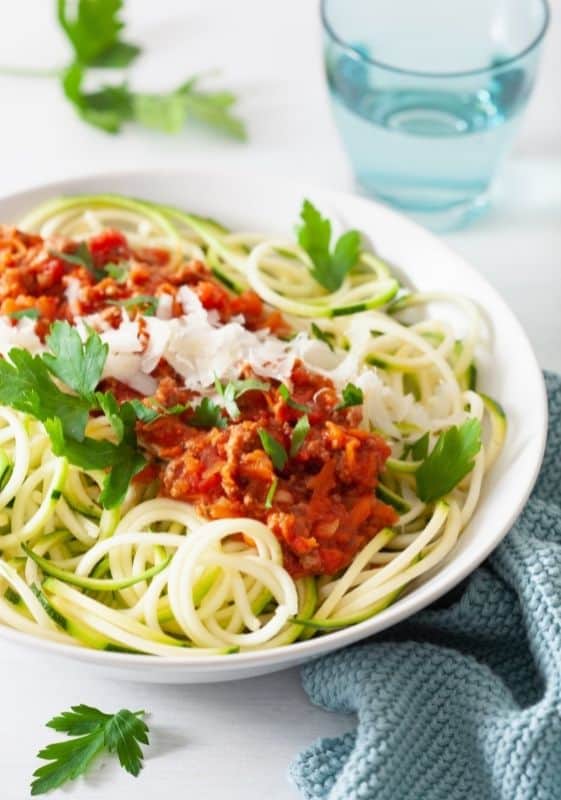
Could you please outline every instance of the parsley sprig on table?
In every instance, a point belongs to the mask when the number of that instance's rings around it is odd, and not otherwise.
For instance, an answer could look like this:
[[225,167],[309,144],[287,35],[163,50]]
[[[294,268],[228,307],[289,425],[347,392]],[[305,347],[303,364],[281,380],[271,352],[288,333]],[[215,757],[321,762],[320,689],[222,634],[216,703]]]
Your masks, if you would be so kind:
[[125,25],[119,18],[123,0],[79,0],[74,14],[72,4],[67,0],[57,0],[57,20],[66,34],[73,48],[76,61],[83,65],[106,68],[111,67],[126,67],[140,54],[140,48],[136,45],[125,42],[119,36]]
[[322,217],[319,211],[309,200],[305,200],[300,213],[302,224],[297,228],[298,241],[303,250],[309,255],[312,263],[311,274],[320,285],[332,292],[340,288],[347,274],[356,264],[359,257],[361,240],[360,233],[355,230],[346,231],[336,242],[332,252],[330,248],[332,231],[331,222],[327,219]]
[[122,768],[136,777],[143,766],[143,753],[139,744],[149,745],[147,724],[143,721],[144,711],[133,712],[123,709],[114,714],[108,714],[87,705],[77,705],[50,720],[46,725],[59,732],[66,733],[71,738],[48,745],[38,753],[38,758],[48,761],[33,773],[34,780],[31,785],[31,795],[38,795],[48,792],[85,773],[95,759],[103,752],[116,753]]
[[241,413],[236,400],[249,391],[261,391],[265,392],[269,390],[271,384],[255,379],[236,380],[230,381],[224,385],[217,376],[215,378],[215,388],[222,401],[224,407],[231,419],[235,420],[239,419]]
[[121,34],[125,26],[120,17],[124,0],[56,0],[57,20],[72,46],[74,60],[63,70],[38,70],[2,69],[4,74],[52,77],[59,79],[66,98],[71,102],[79,116],[86,122],[109,133],[118,133],[125,123],[132,122],[168,133],[178,133],[188,121],[195,120],[232,137],[242,140],[246,138],[244,123],[232,114],[232,107],[236,101],[235,95],[226,91],[204,91],[200,86],[200,76],[193,76],[171,91],[160,93],[145,93],[132,90],[126,81],[111,85],[103,84],[94,91],[85,91],[84,85],[89,69],[122,69],[131,65],[141,52],[140,46],[123,40]]

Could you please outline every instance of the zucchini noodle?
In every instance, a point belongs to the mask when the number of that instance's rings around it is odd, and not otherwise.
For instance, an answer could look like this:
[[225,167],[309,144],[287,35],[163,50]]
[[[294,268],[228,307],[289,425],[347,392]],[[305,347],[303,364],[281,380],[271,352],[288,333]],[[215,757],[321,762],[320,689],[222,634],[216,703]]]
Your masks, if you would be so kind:
[[[47,238],[64,237],[82,241],[111,227],[123,231],[134,248],[154,247],[169,251],[174,264],[193,258],[205,262],[219,281],[236,294],[251,287],[269,306],[281,312],[296,333],[289,346],[306,367],[330,379],[339,391],[350,381],[363,392],[363,428],[382,434],[393,450],[380,477],[377,496],[399,513],[397,524],[376,534],[343,572],[331,577],[293,579],[284,567],[280,542],[265,524],[249,517],[204,521],[190,504],[157,496],[142,485],[132,483],[121,506],[107,511],[99,502],[104,473],[81,469],[54,454],[44,425],[24,413],[0,406],[0,622],[25,633],[68,644],[187,660],[281,646],[363,621],[387,607],[445,560],[476,510],[485,475],[496,460],[507,432],[504,412],[494,400],[477,391],[474,358],[480,339],[480,317],[476,305],[466,298],[446,294],[405,292],[387,264],[375,254],[363,251],[336,291],[327,291],[312,277],[310,257],[294,241],[253,232],[231,232],[219,223],[167,206],[111,195],[58,198],[29,213],[19,227]],[[427,503],[417,494],[415,474],[421,463],[410,456],[411,447],[426,434],[430,453],[442,433],[471,419],[480,421],[484,438],[471,470],[446,496]],[[453,303],[466,319],[461,340],[449,323],[423,315],[426,303]],[[111,423],[101,415],[89,421],[87,435],[99,439],[111,437]]]

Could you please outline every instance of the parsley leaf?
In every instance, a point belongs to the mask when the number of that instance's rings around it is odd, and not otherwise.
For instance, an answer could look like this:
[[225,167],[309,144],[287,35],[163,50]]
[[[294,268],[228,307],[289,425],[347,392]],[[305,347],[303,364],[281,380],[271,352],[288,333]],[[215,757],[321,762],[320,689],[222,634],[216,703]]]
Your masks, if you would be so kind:
[[454,426],[441,433],[432,451],[425,459],[415,473],[418,497],[425,502],[431,502],[447,494],[473,469],[474,459],[481,447],[481,423],[476,419],[471,419],[463,423],[460,427]]
[[155,407],[147,405],[137,398],[134,398],[128,401],[128,405],[133,408],[136,418],[141,422],[148,424],[166,415],[180,415],[190,408],[190,405],[178,404],[167,407],[159,405]]
[[101,723],[105,723],[112,716],[95,708],[80,704],[82,705],[71,707],[70,711],[63,712],[58,716],[50,720],[46,725],[50,728],[58,732],[64,732],[71,736],[77,736],[92,732]]
[[157,310],[159,301],[158,298],[152,295],[135,295],[135,296],[122,300],[110,301],[110,305],[115,305],[127,309],[139,309],[144,316],[154,316]]
[[120,504],[124,499],[132,478],[147,464],[146,460],[137,447],[136,430],[136,414],[134,408],[128,401],[118,406],[119,424],[116,424],[114,417],[110,419],[118,438],[118,443],[115,447],[110,463],[111,469],[104,482],[103,489],[100,495],[100,502],[106,508],[112,508]]
[[235,94],[224,91],[205,91],[198,89],[199,77],[195,76],[170,92],[157,94],[139,93],[132,95],[133,116],[136,121],[149,128],[153,128],[170,134],[178,133],[190,119],[206,124],[236,139],[246,140],[245,126],[241,120],[231,114],[231,108],[236,102]]
[[124,26],[118,15],[122,8],[123,0],[80,0],[73,2],[66,0],[57,0],[57,14],[59,23],[65,32],[73,47],[77,61],[84,65],[100,67],[126,67],[140,54],[140,47],[120,41],[119,35]]
[[157,409],[149,407],[136,397],[128,401],[133,409],[138,420],[145,423],[149,423],[154,421],[162,415]]
[[261,381],[257,379],[237,380],[231,381],[224,386],[221,382],[219,378],[215,375],[215,387],[217,392],[223,400],[225,409],[232,420],[237,420],[240,416],[240,410],[235,400],[249,391],[268,391],[270,384]]
[[65,95],[75,107],[78,113],[85,121],[110,133],[118,133],[126,122],[136,122],[143,126],[170,134],[179,133],[190,119],[207,124],[234,138],[242,140],[246,138],[245,128],[241,120],[231,114],[231,107],[235,101],[235,96],[227,92],[209,92],[195,89],[196,77],[169,92],[157,93],[140,93],[132,91],[126,83],[103,86],[95,92],[84,92],[82,88],[85,75],[84,68],[78,63],[74,63],[63,73],[62,84]]
[[136,58],[140,54],[141,50],[138,46],[130,43],[119,41],[109,48],[97,58],[92,65],[96,68],[123,68],[129,66]]
[[171,406],[163,408],[162,413],[169,415],[179,415],[183,413],[191,407],[186,404],[176,404]]
[[311,333],[313,337],[325,343],[333,353],[334,351],[334,346],[333,342],[336,336],[333,333],[324,331],[317,326],[316,323],[312,322],[311,327]]
[[290,450],[290,456],[293,457],[299,452],[310,430],[310,426],[308,416],[306,415],[300,417],[293,429]]
[[112,717],[105,726],[105,739],[109,753],[117,752],[120,764],[128,772],[136,777],[142,768],[143,754],[138,742],[149,745],[147,726],[140,717],[144,712],[132,712],[123,709]]
[[91,398],[101,378],[108,351],[108,345],[104,343],[98,335],[89,335],[86,341],[82,342],[78,331],[67,322],[55,321],[46,340],[48,346],[52,353],[45,353],[42,358],[49,370],[65,384],[78,394],[86,398]]
[[132,478],[140,472],[148,462],[133,443],[124,441],[115,448],[111,469],[106,478],[99,499],[102,506],[109,509],[119,506],[124,500]]
[[122,284],[126,282],[128,277],[128,266],[123,263],[118,264],[111,262],[104,265],[104,269],[107,275],[114,279],[117,283]]
[[226,427],[227,423],[221,413],[221,407],[208,398],[203,398],[198,406],[194,409],[194,413],[188,421],[188,424],[195,427],[206,428],[216,427],[222,429]]
[[44,425],[51,440],[53,452],[59,457],[64,456],[73,464],[84,469],[104,469],[115,460],[116,445],[110,441],[105,439],[98,440],[86,436],[79,440],[65,434],[62,424],[58,418],[45,419]]
[[85,242],[80,242],[72,253],[68,253],[50,249],[49,254],[61,260],[87,269],[93,276],[97,280],[101,280],[104,276],[104,270],[96,269],[90,250]]
[[11,363],[0,358],[0,404],[6,405],[30,415],[43,422],[49,419],[58,418],[65,433],[79,441],[83,440],[85,427],[88,419],[90,404],[82,398],[76,397],[62,392],[53,381],[46,365],[40,356],[33,356],[26,350],[14,348],[8,353]]
[[320,213],[309,200],[305,200],[300,213],[302,223],[297,229],[299,245],[308,253],[313,265],[311,271],[312,275],[318,283],[331,292],[335,291],[341,286],[346,275],[356,264],[359,256],[361,240],[359,232],[355,230],[348,231],[337,240],[334,251],[330,253],[331,233],[331,222],[327,219],[322,217]]
[[428,432],[427,432],[413,443],[405,447],[403,457],[407,457],[411,453],[413,460],[418,461],[424,460],[428,454],[429,443],[430,437]]
[[215,388],[217,392],[221,397],[223,401],[224,407],[231,419],[235,420],[240,417],[240,411],[235,399],[235,388],[233,383],[228,383],[225,387],[221,382],[218,377],[215,376]]
[[110,469],[104,481],[103,488],[99,498],[103,508],[113,508],[123,502],[131,480],[146,465],[146,460],[136,445],[135,423],[136,415],[129,403],[124,403],[118,410],[118,418],[110,418],[114,429],[121,432],[117,444],[105,439],[100,440],[86,437],[79,441],[65,434],[58,418],[47,419],[44,424],[51,441],[53,452],[58,456],[64,456],[73,464],[84,469]]
[[335,410],[341,410],[353,406],[362,405],[364,401],[363,390],[351,383],[348,383],[344,388],[342,393],[343,401],[335,407]]
[[278,388],[279,393],[287,405],[296,410],[306,412],[309,410],[307,406],[298,402],[294,401],[290,394],[290,392],[288,388],[285,384],[281,384]]
[[74,106],[78,114],[84,121],[109,133],[118,133],[124,123],[133,119],[133,114],[131,94],[126,84],[114,86],[105,86],[94,92],[86,93],[82,91],[82,86],[85,75],[85,71],[80,63],[74,63],[62,73],[62,86],[65,96]]
[[142,768],[143,756],[140,744],[149,744],[147,724],[142,720],[143,711],[132,712],[123,708],[115,714],[106,714],[94,708],[84,705],[78,705],[50,720],[46,726],[74,738],[50,744],[38,753],[38,757],[49,762],[38,768],[33,774],[34,780],[31,785],[31,795],[42,794],[56,788],[86,772],[93,760],[104,751],[117,754],[121,766],[132,775],[137,776]]
[[282,444],[265,429],[260,429],[258,432],[263,449],[271,459],[272,462],[275,469],[282,471],[284,468],[288,459],[288,455]]
[[[99,407],[103,412],[109,421],[114,431],[118,441],[122,440],[125,434],[124,421],[122,417],[122,409],[133,406],[130,401],[125,405],[120,407],[115,397],[111,392],[101,393],[103,392],[95,392],[95,399]],[[135,419],[138,418],[135,409]]]
[[38,319],[39,315],[39,311],[35,308],[27,308],[11,312],[7,316],[12,319],[17,320],[24,318]]
[[50,744],[38,753],[37,757],[51,762],[37,769],[32,776],[36,779],[31,783],[31,794],[36,795],[48,792],[77,777],[85,772],[97,755],[101,753],[105,746],[105,739],[103,729],[98,728],[87,734],[68,741]]

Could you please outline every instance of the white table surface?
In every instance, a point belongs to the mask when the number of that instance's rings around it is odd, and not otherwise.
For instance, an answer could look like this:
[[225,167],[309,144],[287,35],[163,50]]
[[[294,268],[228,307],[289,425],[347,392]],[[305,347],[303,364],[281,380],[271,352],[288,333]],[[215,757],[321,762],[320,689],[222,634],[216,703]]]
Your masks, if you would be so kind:
[[[203,160],[230,163],[273,174],[292,175],[336,188],[351,189],[352,179],[329,114],[321,68],[316,1],[264,0],[128,0],[129,38],[146,46],[147,52],[134,71],[134,81],[154,90],[175,84],[193,72],[217,66],[223,69],[223,82],[241,95],[240,111],[249,122],[250,144],[243,145],[203,132],[186,132],[174,138],[131,129],[113,139],[82,124],[61,97],[57,84],[49,81],[0,78],[0,194],[42,182],[87,173],[149,165],[182,165]],[[73,796],[81,800],[174,797],[241,800],[293,800],[298,796],[286,777],[288,763],[296,752],[318,736],[334,736],[352,726],[352,720],[320,711],[307,702],[295,670],[238,683],[190,687],[156,686],[109,682],[63,662],[43,664],[31,651],[0,645],[0,797],[4,800],[26,799],[37,750],[53,738],[43,725],[50,716],[80,701],[107,709],[143,707],[151,711],[152,742],[143,774],[136,782],[112,763],[104,763],[90,776],[56,796]],[[498,287],[524,324],[543,367],[561,370],[561,46],[561,1],[553,0],[553,17],[539,78],[515,151],[504,166],[492,211],[469,229],[445,237]],[[0,63],[25,66],[48,66],[65,60],[67,51],[51,15],[53,3],[42,0],[1,2],[2,41]]]

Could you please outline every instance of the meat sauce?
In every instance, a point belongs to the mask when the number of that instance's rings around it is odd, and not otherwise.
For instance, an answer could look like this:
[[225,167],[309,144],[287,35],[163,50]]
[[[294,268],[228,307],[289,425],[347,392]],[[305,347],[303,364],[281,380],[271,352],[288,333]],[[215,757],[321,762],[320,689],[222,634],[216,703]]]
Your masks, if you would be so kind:
[[[396,523],[396,512],[375,497],[378,477],[391,450],[381,437],[360,429],[361,408],[338,409],[339,399],[332,382],[296,363],[291,376],[291,397],[286,398],[275,381],[268,381],[268,389],[247,391],[237,400],[241,416],[234,422],[224,415],[225,428],[200,429],[190,424],[191,410],[179,415],[163,415],[151,423],[137,423],[138,442],[152,460],[136,480],[158,480],[161,494],[194,504],[202,515],[210,519],[247,516],[266,522],[282,546],[285,567],[295,577],[337,573],[351,562],[358,551],[383,527]],[[0,314],[32,308],[39,310],[36,332],[44,337],[53,321],[98,312],[112,325],[119,326],[122,310],[111,303],[141,295],[176,294],[179,287],[188,284],[197,294],[206,310],[215,309],[224,323],[234,315],[242,314],[249,329],[265,328],[282,335],[290,330],[280,313],[267,310],[258,296],[250,291],[233,297],[201,262],[176,263],[167,251],[152,249],[133,250],[121,232],[108,230],[88,241],[94,269],[101,270],[108,264],[126,264],[126,277],[121,282],[108,276],[97,279],[94,271],[67,261],[52,252],[75,253],[77,244],[63,239],[50,249],[40,237],[0,227]],[[167,363],[161,361],[154,373],[160,383],[153,399],[164,408],[190,402],[192,395]],[[289,457],[282,469],[275,468],[258,435],[265,429],[289,454],[294,426],[305,412],[308,416],[310,429],[297,453]],[[121,403],[138,393],[121,383],[107,380],[102,388],[113,390]],[[80,286],[70,301],[68,287],[73,279]],[[183,314],[181,306],[174,302],[173,314]]]
[[[289,332],[280,312],[266,310],[259,296],[251,290],[234,297],[216,281],[205,265],[198,261],[179,262],[166,250],[152,248],[132,249],[123,233],[107,229],[87,242],[92,261],[92,269],[65,260],[57,254],[75,256],[79,244],[65,239],[45,241],[39,236],[0,225],[0,314],[7,315],[34,308],[40,313],[36,332],[44,337],[53,321],[60,319],[71,322],[77,316],[100,313],[110,325],[118,327],[122,316],[118,303],[140,296],[158,296],[165,294],[175,298],[179,288],[185,284],[195,290],[206,310],[215,309],[224,323],[237,314],[242,314],[249,329],[266,328],[280,334]],[[108,275],[98,279],[95,274],[109,264],[123,265],[124,278],[120,281]],[[183,313],[181,305],[174,301],[171,314],[177,316]],[[69,287],[78,286],[78,293],[70,300]],[[133,316],[139,311],[132,306],[129,313]]]

